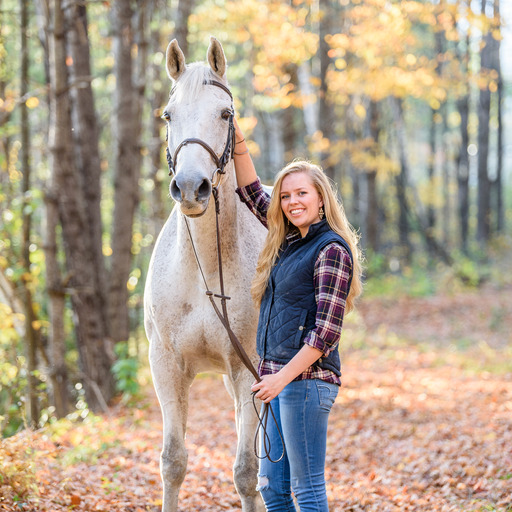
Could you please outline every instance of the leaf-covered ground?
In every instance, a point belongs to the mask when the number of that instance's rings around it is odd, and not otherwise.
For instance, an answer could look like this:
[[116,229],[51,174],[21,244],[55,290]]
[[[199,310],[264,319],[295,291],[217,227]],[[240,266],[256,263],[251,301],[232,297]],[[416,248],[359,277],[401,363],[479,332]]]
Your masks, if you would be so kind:
[[[344,349],[344,384],[331,415],[327,464],[328,494],[331,512],[385,511],[512,511],[512,289],[491,290],[422,299],[405,299],[392,303],[375,299],[363,301],[358,314],[347,320]],[[115,512],[159,511],[162,489],[157,465],[161,443],[161,415],[150,386],[137,408],[115,407],[110,416],[89,418],[80,425],[64,422],[39,432],[24,432],[3,442],[0,451],[0,510],[53,512],[73,510]],[[187,444],[189,452],[188,473],[180,494],[181,511],[206,511],[241,510],[231,479],[235,445],[234,412],[228,395],[219,376],[201,375],[192,386]]]

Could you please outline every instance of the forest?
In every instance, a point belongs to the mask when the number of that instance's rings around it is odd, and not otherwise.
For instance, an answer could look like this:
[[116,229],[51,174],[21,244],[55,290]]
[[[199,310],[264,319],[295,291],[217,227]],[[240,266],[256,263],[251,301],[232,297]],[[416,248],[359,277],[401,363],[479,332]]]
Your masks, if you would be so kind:
[[[508,0],[237,0],[0,0],[0,430],[4,441],[0,461],[17,460],[15,474],[20,474],[24,437],[45,428],[59,429],[62,421],[79,423],[107,414],[111,423],[122,406],[134,415],[148,400],[147,340],[144,333],[142,304],[145,278],[154,241],[172,209],[165,149],[166,127],[162,114],[172,85],[165,71],[165,48],[175,37],[189,62],[204,59],[210,36],[215,36],[224,47],[238,122],[244,131],[259,175],[267,184],[286,163],[300,156],[320,164],[336,185],[350,221],[359,232],[364,253],[365,290],[359,311],[348,319],[354,362],[377,356],[362,338],[366,332],[380,350],[378,358],[391,372],[403,366],[405,380],[414,380],[409,357],[397,361],[386,351],[399,345],[398,353],[418,341],[410,351],[435,369],[438,359],[428,356],[438,348],[450,364],[500,377],[500,405],[510,411],[511,346],[511,163],[512,73],[502,47],[512,36],[503,15]],[[483,493],[485,475],[505,483],[512,475],[510,459],[493,475],[467,474],[472,484],[452,482],[455,489]],[[19,503],[34,491],[2,468],[0,483],[10,482]],[[74,489],[65,504],[79,510],[119,510],[109,503],[94,508]],[[511,510],[512,500],[501,487],[491,508],[446,508],[442,510]],[[382,510],[380,498],[364,508],[346,508],[339,497],[329,497],[336,510]],[[236,497],[222,506],[216,501],[210,510],[230,509]],[[365,388],[375,375],[365,383],[349,378],[349,386]],[[461,349],[468,350],[468,360],[452,359]],[[453,335],[452,313],[463,328]],[[441,510],[435,500],[422,510]],[[392,305],[403,308],[403,316],[392,310]],[[364,315],[374,315],[362,329]],[[430,328],[421,321],[430,314]],[[399,503],[392,510],[410,510]],[[378,487],[379,475],[369,479]]]

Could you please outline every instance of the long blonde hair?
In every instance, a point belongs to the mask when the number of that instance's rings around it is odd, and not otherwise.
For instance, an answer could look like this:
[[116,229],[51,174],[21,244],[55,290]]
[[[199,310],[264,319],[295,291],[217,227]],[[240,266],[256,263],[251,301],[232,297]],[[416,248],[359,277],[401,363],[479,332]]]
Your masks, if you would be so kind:
[[346,312],[351,311],[354,307],[356,299],[362,292],[362,268],[358,246],[359,236],[348,221],[342,204],[338,198],[333,185],[320,167],[307,161],[294,161],[282,169],[276,176],[267,215],[268,232],[264,246],[260,254],[251,290],[254,301],[259,305],[263,297],[272,270],[284,241],[291,230],[298,229],[288,223],[281,206],[280,192],[283,179],[291,173],[304,173],[309,176],[322,199],[326,219],[332,230],[344,238],[351,250],[353,259],[352,264],[352,279],[350,291],[346,301]]

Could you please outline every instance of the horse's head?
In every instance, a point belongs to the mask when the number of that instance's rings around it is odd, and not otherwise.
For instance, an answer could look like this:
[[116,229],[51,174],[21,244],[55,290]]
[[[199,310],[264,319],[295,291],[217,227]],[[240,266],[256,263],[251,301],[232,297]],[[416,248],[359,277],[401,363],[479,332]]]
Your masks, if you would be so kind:
[[[208,65],[200,63],[186,64],[184,55],[175,39],[169,44],[166,54],[166,67],[168,75],[173,82],[173,88],[163,115],[168,124],[168,157],[173,176],[170,187],[170,193],[173,199],[179,203],[182,213],[190,217],[198,217],[206,211],[212,191],[212,179],[217,179],[217,169],[224,166],[227,161],[233,142],[234,131],[232,122],[233,116],[233,104],[231,95],[226,86],[226,60],[221,44],[212,36],[207,53]],[[216,86],[212,86],[212,82],[216,82]]]

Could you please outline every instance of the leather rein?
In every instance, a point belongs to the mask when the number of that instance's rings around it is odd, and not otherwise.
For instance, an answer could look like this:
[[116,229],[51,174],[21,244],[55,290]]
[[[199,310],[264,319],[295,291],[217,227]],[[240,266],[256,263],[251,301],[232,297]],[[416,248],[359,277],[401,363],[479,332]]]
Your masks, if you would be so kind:
[[[235,139],[234,114],[233,97],[229,89],[217,80],[206,81],[204,85],[213,85],[222,89],[230,96],[232,103],[226,144],[220,159],[213,149],[205,142],[197,138],[189,138],[182,141],[175,150],[172,157],[168,145],[166,147],[166,154],[169,170],[169,176],[174,176],[178,154],[183,147],[189,144],[198,144],[207,150],[216,165],[216,169],[211,179],[212,185],[212,193],[215,203],[216,225],[216,238],[220,293],[218,294],[211,291],[208,285],[194,244],[187,217],[184,217],[185,222],[197,264],[199,269],[206,289],[206,293],[214,310],[227,333],[233,347],[238,356],[257,381],[261,382],[261,378],[238,338],[231,328],[228,315],[227,300],[232,299],[225,294],[219,224],[220,206],[218,195],[218,188],[220,184],[221,176],[225,174],[225,168],[230,159],[234,159]],[[270,403],[263,403],[263,409],[260,416],[255,400],[255,393],[252,394],[253,405],[259,421],[254,440],[254,452],[258,458],[266,458],[271,462],[279,462],[285,456],[284,440]],[[269,411],[275,423],[283,446],[280,457],[276,460],[272,460],[270,456],[271,446],[269,437],[267,433],[267,427]],[[263,433],[263,456],[259,455],[257,444],[260,428]],[[222,312],[218,307],[215,298],[220,299]],[[166,140],[168,140],[169,123],[168,123]]]

